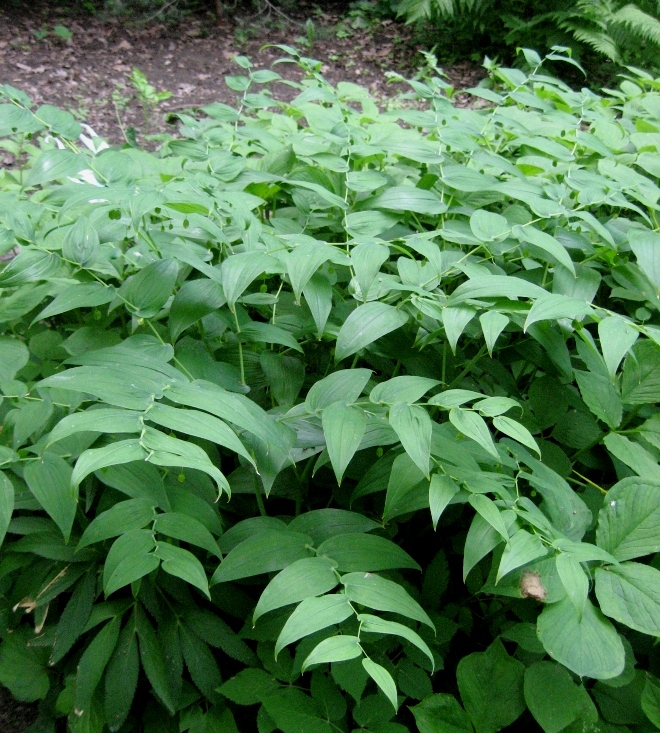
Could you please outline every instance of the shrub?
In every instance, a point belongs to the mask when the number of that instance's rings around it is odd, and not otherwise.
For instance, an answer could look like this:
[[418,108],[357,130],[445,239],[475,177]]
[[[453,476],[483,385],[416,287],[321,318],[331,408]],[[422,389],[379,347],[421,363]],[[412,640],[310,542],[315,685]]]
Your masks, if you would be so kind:
[[73,117],[47,105],[33,111],[27,96],[5,85],[0,128],[18,163],[1,176],[2,251],[19,251],[0,271],[0,386],[1,392],[0,555],[0,681],[22,700],[41,700],[41,731],[66,715],[70,731],[305,731],[360,730],[384,733],[524,729],[583,731],[647,730],[660,722],[660,687],[656,638],[660,633],[660,426],[656,405],[660,400],[660,238],[658,234],[660,82],[640,72],[609,93],[576,92],[540,71],[541,60],[527,51],[531,74],[490,65],[491,84],[473,91],[493,105],[480,111],[453,108],[440,78],[411,81],[416,108],[381,112],[363,88],[350,84],[327,85],[315,63],[284,47],[307,73],[293,102],[276,104],[265,86],[279,77],[238,57],[242,72],[226,80],[239,96],[239,111],[219,103],[204,108],[202,117],[181,113],[181,138],[169,140],[158,155],[82,137]]

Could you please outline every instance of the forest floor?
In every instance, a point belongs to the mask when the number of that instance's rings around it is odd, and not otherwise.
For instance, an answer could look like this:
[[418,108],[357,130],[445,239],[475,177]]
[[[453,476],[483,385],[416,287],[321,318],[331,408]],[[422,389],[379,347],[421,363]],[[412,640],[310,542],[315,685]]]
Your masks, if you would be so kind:
[[[403,85],[389,83],[385,72],[394,70],[410,78],[423,61],[411,28],[388,19],[372,20],[362,12],[346,8],[324,9],[304,0],[285,18],[269,4],[263,12],[255,14],[251,7],[218,20],[211,12],[186,17],[175,26],[154,19],[147,23],[84,15],[66,15],[47,4],[25,2],[23,9],[0,8],[0,83],[7,83],[28,93],[36,104],[52,104],[66,109],[113,143],[123,142],[122,128],[133,127],[144,134],[165,131],[165,113],[217,102],[235,104],[238,96],[224,84],[224,76],[241,71],[232,60],[237,54],[249,56],[258,68],[267,68],[285,53],[270,44],[296,45],[304,55],[322,61],[322,73],[332,83],[351,81],[365,87],[379,100],[391,99],[405,90]],[[137,67],[158,91],[170,91],[173,95],[159,106],[157,113],[144,115],[128,77]],[[475,85],[485,74],[483,68],[467,61],[446,68],[449,82],[459,90]],[[280,64],[275,68],[286,79],[300,79],[301,71],[292,64]],[[281,99],[293,98],[295,90],[283,84],[274,84],[273,93]],[[472,98],[457,93],[455,103],[463,107]]]

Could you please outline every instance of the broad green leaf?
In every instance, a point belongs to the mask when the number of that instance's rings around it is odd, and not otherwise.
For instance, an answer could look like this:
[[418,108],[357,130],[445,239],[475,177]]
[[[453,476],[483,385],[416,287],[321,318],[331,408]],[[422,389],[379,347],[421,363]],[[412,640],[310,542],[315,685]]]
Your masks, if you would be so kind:
[[210,601],[210,596],[206,574],[200,561],[189,551],[171,544],[158,541],[153,554],[161,560],[161,566],[163,570],[175,576],[180,578],[201,590],[207,597]]
[[505,397],[488,397],[473,404],[473,408],[477,410],[484,416],[491,417],[495,417],[503,414],[514,408],[522,412],[522,409],[519,402],[513,399]]
[[184,283],[175,295],[170,309],[169,322],[169,329],[174,344],[179,336],[190,326],[196,323],[205,316],[219,309],[226,302],[221,284],[210,279],[203,278],[194,280],[189,280]]
[[634,478],[629,478],[621,481],[609,490],[599,514],[597,533],[597,545],[620,561],[632,559],[660,551],[660,483]]
[[77,499],[72,487],[73,478],[70,466],[61,458],[51,453],[45,453],[42,458],[32,460],[26,464],[24,471],[24,477],[29,489],[40,504],[61,530],[66,542],[68,543],[77,507]]
[[113,544],[108,553],[104,567],[103,580],[104,591],[107,596],[151,572],[159,566],[159,560],[152,552],[155,547],[155,542],[152,532],[148,530],[138,529],[123,533]]
[[25,183],[30,187],[40,186],[51,181],[60,180],[72,176],[87,167],[87,160],[85,156],[66,149],[55,149],[42,152],[33,162]]
[[625,662],[625,651],[620,637],[613,625],[587,600],[581,617],[570,598],[563,600],[546,606],[539,617],[537,629],[539,638],[552,658],[566,667],[580,677],[589,677],[597,679],[610,679],[618,676],[623,671]]
[[480,322],[490,357],[492,357],[493,350],[500,335],[509,323],[509,318],[503,314],[493,310],[489,310],[478,317]]
[[428,404],[438,406],[444,409],[448,409],[454,407],[458,407],[470,401],[477,399],[483,399],[484,395],[480,393],[469,390],[455,389],[451,389],[442,392],[434,396],[429,400]]
[[337,337],[335,352],[335,362],[338,362],[362,349],[383,336],[403,326],[408,320],[406,313],[394,307],[381,302],[370,302],[359,306],[352,312],[344,322]]
[[658,728],[660,728],[660,681],[655,677],[647,673],[645,685],[641,700],[641,705],[644,712],[650,721]]
[[323,409],[322,416],[322,425],[329,457],[338,483],[341,484],[344,473],[360,444],[366,429],[367,419],[363,410],[357,407],[349,406],[342,402],[335,402]]
[[48,442],[49,446],[56,442],[79,432],[124,433],[139,433],[143,427],[140,418],[142,414],[140,412],[109,408],[100,409],[70,414],[61,419],[55,426],[49,435]]
[[526,708],[523,693],[524,664],[508,655],[501,641],[497,638],[485,652],[473,653],[463,657],[459,662],[456,673],[458,685],[462,701],[477,731],[485,733],[494,733],[512,724]]
[[[7,688],[13,697],[22,702],[32,703],[45,698],[49,691],[50,683],[46,660],[40,649],[28,646],[29,636],[34,638],[34,632],[27,629],[21,633],[22,629],[17,629],[5,639],[0,647],[0,683]],[[7,712],[3,708],[3,715]]]
[[155,404],[146,412],[145,419],[170,429],[207,440],[223,446],[245,458],[254,465],[254,460],[243,444],[230,427],[223,421],[207,413],[190,409],[184,410],[160,404]]
[[376,210],[366,210],[351,213],[346,215],[345,220],[346,231],[353,237],[361,239],[371,239],[377,237],[397,224],[399,216]]
[[153,528],[157,532],[188,543],[206,550],[222,560],[222,555],[212,534],[200,521],[188,515],[176,512],[169,512],[155,515]]
[[85,650],[78,664],[75,688],[75,707],[79,715],[89,709],[92,703],[92,697],[101,679],[106,666],[110,660],[118,640],[120,629],[120,617],[115,617],[102,628]]
[[137,638],[134,626],[130,621],[121,632],[117,645],[107,667],[105,678],[105,705],[104,710],[107,723],[111,731],[119,730],[130,713],[136,691],[140,668]]
[[598,323],[598,331],[600,344],[604,359],[611,377],[614,378],[621,361],[635,343],[640,334],[625,320],[617,316],[608,316]]
[[369,614],[359,614],[357,618],[361,625],[361,631],[377,634],[383,634],[400,636],[415,646],[427,656],[433,668],[435,664],[433,655],[428,646],[418,634],[407,626]]
[[[512,534],[504,549],[498,569],[496,582],[510,572],[518,568],[528,564],[541,557],[547,555],[547,549],[538,536],[530,533],[525,530],[521,529]],[[473,498],[478,498],[483,495],[472,495],[470,504]]]
[[421,569],[411,556],[392,541],[374,534],[362,534],[354,533],[336,535],[326,540],[318,546],[317,553],[321,556],[326,556],[335,562],[338,570],[343,572],[360,571],[379,571],[400,568]]
[[429,505],[431,513],[434,530],[437,530],[437,524],[443,512],[455,495],[459,493],[459,486],[447,475],[438,473],[434,473],[431,477],[429,488]]
[[280,406],[291,406],[296,400],[305,380],[305,364],[298,358],[284,354],[280,354],[273,351],[262,351],[259,358],[261,367],[266,377],[271,394]]
[[62,255],[64,259],[76,264],[82,268],[89,268],[96,263],[100,250],[100,244],[99,235],[96,229],[89,221],[87,217],[80,217],[69,229],[62,244]]
[[611,555],[599,547],[589,543],[575,542],[563,538],[555,540],[553,546],[564,553],[568,553],[580,563],[592,561],[601,561],[613,564],[617,564],[617,560]]
[[556,558],[556,562],[557,572],[567,595],[573,603],[580,618],[583,614],[589,591],[589,578],[577,559],[572,555],[568,553],[560,553]]
[[470,719],[453,695],[445,693],[438,693],[424,699],[421,703],[411,708],[416,723],[420,733],[473,733],[473,728]]
[[452,353],[456,354],[456,348],[458,340],[467,325],[477,313],[474,308],[459,306],[453,307],[449,306],[442,309],[442,321],[447,339],[451,347]]
[[520,297],[531,298],[541,298],[547,295],[547,291],[537,285],[517,277],[500,275],[477,276],[459,285],[453,292],[447,304],[453,306],[468,300],[479,300],[485,298],[505,298],[516,299]]
[[175,712],[175,706],[172,700],[167,677],[167,671],[163,649],[149,620],[139,604],[136,608],[136,626],[139,644],[140,659],[148,680],[155,694],[172,716]]
[[463,555],[463,580],[465,581],[472,568],[498,545],[502,542],[502,535],[480,514],[475,514],[467,534]]
[[629,233],[628,237],[631,248],[637,260],[638,265],[643,272],[655,288],[656,294],[660,294],[660,237],[657,232],[648,230],[636,230],[632,229]]
[[262,252],[254,251],[229,256],[222,264],[222,281],[225,297],[232,311],[236,302],[250,284],[263,273],[277,270],[278,264],[274,258]]
[[483,242],[494,242],[506,238],[511,232],[511,228],[507,220],[504,216],[481,209],[477,209],[470,217],[470,228],[475,237]]
[[78,550],[91,544],[105,540],[136,529],[142,529],[155,518],[154,507],[153,503],[147,499],[141,498],[119,502],[108,510],[99,514],[86,528],[78,544]]
[[526,318],[523,331],[527,331],[531,325],[540,321],[553,321],[561,319],[567,319],[572,320],[577,319],[591,311],[591,307],[586,301],[557,294],[546,294],[535,301]]
[[15,375],[26,365],[30,357],[29,351],[26,345],[21,341],[16,338],[5,336],[0,336],[0,383],[9,381],[14,379]]
[[635,345],[628,354],[624,362],[621,391],[623,403],[635,405],[653,403],[660,401],[660,347],[649,340],[643,340]]
[[483,494],[476,494],[472,493],[469,498],[469,503],[500,535],[508,543],[509,537],[506,525],[499,509],[493,501]]
[[389,409],[389,423],[396,433],[408,455],[424,475],[429,479],[429,468],[431,445],[432,422],[425,408],[418,406],[401,403],[397,403]]
[[574,370],[575,375],[583,400],[594,415],[604,422],[612,429],[616,429],[620,424],[622,417],[622,404],[618,392],[606,376],[592,372]]
[[556,238],[549,234],[532,226],[515,226],[513,232],[514,236],[521,240],[529,243],[549,254],[576,277],[575,267],[570,256],[565,248]]
[[652,567],[638,563],[627,562],[617,565],[596,569],[596,595],[603,613],[621,623],[643,633],[660,637],[660,571]]
[[309,535],[317,546],[326,540],[337,535],[345,535],[355,533],[369,532],[382,526],[362,514],[341,509],[331,508],[313,510],[302,513],[293,519],[288,526],[289,530]]
[[279,689],[281,685],[267,672],[258,668],[248,667],[229,679],[218,690],[221,694],[238,705],[253,705],[261,702]]
[[298,304],[303,290],[314,273],[327,261],[335,256],[333,249],[323,242],[309,242],[296,246],[286,257],[286,265],[289,279]]
[[376,385],[371,391],[369,397],[370,401],[376,404],[385,404],[392,405],[398,402],[400,403],[411,404],[420,400],[425,393],[440,383],[438,380],[414,376],[398,376]]
[[341,401],[348,405],[355,402],[364,389],[372,374],[371,370],[358,368],[358,369],[339,370],[318,381],[310,388],[305,401],[305,406],[309,412],[317,412],[336,402]]
[[526,668],[524,682],[525,702],[536,721],[545,733],[558,733],[575,721],[588,715],[594,707],[589,695],[583,687],[576,684],[567,670],[555,662],[539,661]]
[[317,331],[316,336],[320,340],[324,332],[327,321],[332,309],[332,286],[327,276],[317,273],[312,276],[303,289],[303,295],[312,315]]
[[612,433],[604,437],[603,442],[610,453],[623,463],[633,469],[636,474],[642,477],[652,480],[660,475],[660,467],[654,457],[638,443],[631,440],[625,436],[614,433]]
[[14,486],[10,480],[4,472],[0,472],[0,547],[2,546],[14,509],[15,497]]
[[[333,733],[335,729],[332,724],[324,715],[321,705],[304,693],[302,690],[290,687],[278,690],[263,700],[263,709],[267,714],[266,721],[268,726],[276,726],[283,733],[299,733],[303,731],[307,733]],[[272,730],[269,727],[263,730]]]
[[281,570],[297,560],[309,557],[311,553],[311,538],[306,535],[295,532],[271,530],[247,538],[228,553],[214,574],[210,584],[228,581]]
[[164,259],[153,262],[125,281],[118,293],[126,304],[128,309],[139,318],[152,318],[162,309],[173,292],[178,272],[178,263],[172,259]]
[[541,452],[536,441],[528,429],[518,422],[506,416],[496,416],[493,421],[493,426],[499,431],[510,437],[534,451],[541,457]]
[[97,577],[95,572],[88,572],[76,585],[64,609],[59,618],[55,631],[55,638],[50,659],[50,664],[57,664],[66,655],[83,632],[91,613],[96,594]]
[[378,687],[392,704],[395,710],[398,710],[398,702],[396,685],[390,673],[381,665],[367,657],[362,660],[362,664],[369,675],[374,681]]
[[360,645],[360,641],[358,637],[349,635],[339,635],[330,637],[322,641],[311,651],[302,664],[302,672],[304,673],[308,667],[318,664],[324,664],[332,662],[339,662],[349,660],[362,655],[362,649]]
[[102,448],[85,450],[80,456],[77,461],[70,479],[71,485],[77,488],[86,476],[94,472],[110,466],[118,465],[140,460],[145,460],[148,454],[141,446],[139,439],[130,439],[109,444]]
[[247,323],[242,324],[239,336],[240,339],[249,342],[259,343],[278,344],[302,353],[303,349],[289,331],[269,323],[252,321]]
[[447,211],[447,206],[434,191],[425,190],[409,186],[395,186],[386,190],[372,199],[368,200],[365,204],[372,208],[406,212],[413,212],[424,215],[436,216]]
[[345,574],[341,580],[349,600],[376,610],[397,613],[405,617],[419,621],[433,628],[433,624],[428,616],[421,607],[405,590],[401,585],[370,573],[357,573]]
[[483,418],[475,412],[463,409],[459,407],[451,407],[449,414],[449,420],[459,432],[478,443],[483,449],[494,457],[499,459],[499,455],[493,441],[489,430]]
[[262,615],[278,608],[329,592],[338,584],[339,578],[335,571],[336,565],[332,560],[324,557],[312,557],[295,561],[276,575],[266,587],[259,599],[253,615],[253,624]]
[[383,174],[373,170],[366,170],[362,171],[351,171],[346,174],[346,185],[351,191],[355,191],[361,193],[369,193],[388,183],[388,178]]
[[345,594],[333,594],[319,597],[307,598],[300,603],[288,619],[280,633],[275,646],[276,657],[284,647],[306,636],[310,636],[318,631],[342,622],[351,616],[354,612]]
[[362,296],[362,300],[366,302],[369,291],[382,265],[386,262],[389,257],[389,249],[385,245],[372,242],[361,242],[351,249],[350,256],[353,269]]

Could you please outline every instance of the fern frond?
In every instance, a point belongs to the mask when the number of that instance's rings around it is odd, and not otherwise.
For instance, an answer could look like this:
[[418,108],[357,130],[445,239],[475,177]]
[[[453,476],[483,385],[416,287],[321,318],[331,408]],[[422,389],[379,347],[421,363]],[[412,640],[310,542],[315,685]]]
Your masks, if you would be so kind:
[[596,51],[604,55],[611,60],[615,62],[620,62],[620,54],[617,46],[613,39],[607,33],[590,30],[586,28],[578,26],[571,27],[568,23],[565,29],[571,31],[575,39],[589,45]]
[[637,6],[633,4],[628,4],[613,14],[610,20],[611,23],[625,26],[627,30],[635,35],[660,46],[660,21],[644,12]]

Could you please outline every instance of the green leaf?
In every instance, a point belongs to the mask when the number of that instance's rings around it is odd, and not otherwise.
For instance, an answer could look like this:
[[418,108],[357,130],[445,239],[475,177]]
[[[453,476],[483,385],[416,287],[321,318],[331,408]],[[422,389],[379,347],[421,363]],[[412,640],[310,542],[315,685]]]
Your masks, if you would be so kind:
[[200,691],[208,700],[215,701],[219,699],[216,690],[222,681],[217,663],[208,645],[184,625],[180,628],[181,638],[181,647],[186,666],[193,682]]
[[119,433],[139,433],[143,428],[140,412],[109,408],[105,408],[70,414],[61,419],[55,426],[49,435],[48,446],[58,441],[80,432]]
[[390,408],[389,415],[389,422],[399,438],[405,450],[415,464],[425,476],[429,479],[429,468],[431,445],[432,422],[427,412],[423,407],[401,403],[397,403]]
[[389,249],[385,245],[372,242],[361,242],[352,248],[350,254],[353,269],[362,298],[362,300],[366,302],[369,291],[382,265],[386,262],[389,257]]
[[411,404],[418,401],[429,390],[440,383],[438,380],[430,379],[422,377],[410,376],[398,376],[376,385],[371,391],[369,397],[370,401],[376,404],[384,404],[393,405],[397,403]]
[[502,537],[499,532],[495,530],[491,524],[479,514],[475,514],[467,534],[463,556],[463,580],[465,581],[472,568],[498,545],[502,542]]
[[280,344],[302,353],[303,349],[289,331],[274,325],[267,323],[252,321],[241,325],[239,337],[245,341],[259,343]]
[[339,635],[330,637],[322,641],[311,651],[302,664],[301,670],[304,673],[308,667],[318,664],[325,664],[331,662],[339,662],[349,660],[362,655],[362,649],[360,645],[360,641],[358,637],[349,635]]
[[282,531],[270,530],[250,537],[242,542],[228,553],[214,574],[210,584],[214,584],[281,570],[297,560],[309,557],[311,553],[311,538],[303,534],[286,530]]
[[579,676],[600,679],[610,679],[618,676],[623,671],[625,663],[625,651],[619,635],[613,625],[587,600],[584,611],[581,617],[570,598],[546,606],[539,617],[537,629],[538,635],[546,650],[555,660]]
[[659,475],[660,467],[654,457],[638,443],[632,441],[625,436],[614,433],[612,433],[604,437],[603,442],[610,453],[623,463],[633,469],[634,472],[640,476],[652,480]]
[[511,226],[504,216],[481,209],[477,209],[470,217],[470,228],[477,239],[482,242],[492,242],[502,240],[511,234]]
[[287,620],[278,637],[275,648],[276,657],[284,647],[304,637],[309,636],[325,628],[341,623],[354,613],[346,594],[334,594],[320,597],[308,598],[302,601]]
[[500,275],[477,276],[460,285],[453,291],[447,303],[453,306],[468,300],[479,300],[485,298],[498,298],[502,297],[516,299],[520,297],[533,298],[542,298],[548,293],[539,286],[517,277]]
[[62,244],[62,255],[65,259],[78,265],[82,268],[89,268],[94,265],[99,256],[100,248],[99,235],[95,227],[91,225],[87,217],[80,217],[69,229]]
[[420,189],[410,186],[394,186],[366,202],[365,205],[375,209],[380,209],[405,212],[413,212],[424,215],[436,216],[447,211],[447,206],[434,191]]
[[453,695],[445,693],[438,693],[426,698],[419,704],[410,708],[415,718],[419,733],[472,733],[473,729],[470,719]]
[[[86,476],[107,467],[129,463],[133,461],[145,460],[148,455],[141,446],[139,439],[131,439],[108,444],[102,448],[85,450],[80,456],[77,461],[70,478],[70,484],[77,488]],[[74,495],[70,488],[68,494]]]
[[85,650],[78,664],[75,691],[75,708],[79,716],[92,705],[92,697],[117,644],[120,630],[120,617],[115,617],[102,628]]
[[[520,529],[513,534],[505,546],[498,569],[496,582],[510,572],[518,568],[528,564],[541,557],[547,555],[547,549],[539,537],[524,530]],[[470,498],[478,498],[483,495],[474,495]]]
[[338,584],[339,580],[335,570],[336,565],[333,560],[323,557],[313,557],[295,561],[275,576],[266,587],[259,599],[253,615],[253,624],[264,614],[272,610],[312,597],[319,596],[330,591]]
[[433,396],[427,404],[436,405],[444,409],[448,409],[454,407],[458,407],[470,401],[477,399],[483,399],[484,395],[480,393],[469,390],[455,389],[450,389]]
[[555,662],[539,661],[526,668],[524,682],[525,702],[536,721],[545,733],[558,733],[575,721],[585,716],[585,712],[594,706],[584,687],[576,684],[567,670]]
[[184,410],[160,404],[155,404],[146,412],[145,419],[167,428],[190,435],[202,438],[223,446],[240,455],[254,465],[254,459],[234,432],[225,422],[207,413],[196,410]]
[[222,555],[212,534],[201,522],[194,518],[185,514],[173,512],[155,515],[153,529],[157,532],[202,548],[222,560]]
[[538,298],[530,310],[525,321],[524,327],[524,331],[527,331],[531,325],[540,321],[566,319],[575,320],[591,311],[591,306],[585,301],[558,294],[547,294]]
[[41,459],[32,460],[25,466],[24,477],[29,489],[40,504],[61,530],[66,542],[68,543],[77,507],[77,500],[72,487],[73,478],[70,466],[61,458],[51,453],[45,453]]
[[377,634],[395,635],[403,638],[415,646],[427,656],[431,663],[432,667],[436,665],[432,654],[428,646],[417,633],[408,627],[396,622],[386,620],[376,616],[368,614],[359,614],[357,618],[361,625],[361,631]]
[[622,417],[622,403],[618,393],[610,381],[603,375],[592,372],[574,370],[575,375],[583,400],[594,415],[604,422],[612,429],[616,429],[620,424]]
[[322,415],[322,425],[329,457],[339,484],[341,484],[344,473],[360,444],[365,433],[367,422],[367,417],[362,409],[347,405],[342,402],[336,402],[324,408]]
[[321,339],[329,316],[332,309],[332,286],[329,279],[324,274],[316,273],[309,280],[303,290],[303,294],[306,302],[310,310],[317,329],[317,338]]
[[172,575],[180,578],[201,590],[210,600],[210,594],[208,588],[208,582],[201,562],[189,551],[164,542],[157,542],[153,555],[160,559],[162,569]]
[[175,259],[162,259],[151,263],[124,282],[119,291],[129,310],[139,318],[154,318],[163,307],[173,292],[178,272],[178,265]]
[[362,349],[383,336],[403,326],[408,320],[406,313],[392,306],[379,302],[370,302],[359,306],[352,312],[344,322],[337,337],[335,352],[335,362],[338,362]]
[[658,728],[660,728],[660,680],[647,673],[645,685],[641,700],[641,705],[644,712],[650,721]]
[[333,733],[334,729],[332,724],[324,717],[318,704],[301,690],[289,687],[279,690],[263,699],[263,706],[269,717],[271,726],[275,726],[283,733],[323,733]]
[[412,598],[402,586],[394,582],[369,573],[361,572],[344,575],[341,580],[349,600],[376,610],[387,612],[397,613],[405,617],[419,621],[433,628],[433,624],[428,616],[418,603]]
[[337,535],[368,532],[381,527],[378,523],[359,513],[335,508],[313,510],[302,513],[293,519],[288,526],[289,530],[302,533],[310,536],[315,545],[319,545],[326,540]]
[[155,541],[152,533],[148,530],[138,529],[123,534],[114,542],[108,553],[104,567],[103,580],[104,591],[107,596],[151,572],[159,566],[159,559],[152,552],[155,546]]
[[[28,639],[26,633],[17,629],[11,634],[7,634],[0,646],[0,683],[7,688],[13,697],[22,702],[32,703],[45,698],[50,688],[50,682],[48,672],[43,655],[40,649],[28,646]],[[33,637],[33,633],[28,630],[28,634]]]
[[296,400],[305,380],[305,365],[300,359],[284,354],[280,354],[273,351],[262,351],[259,357],[261,367],[266,377],[272,395],[280,406],[291,406]]
[[568,596],[574,605],[580,618],[583,614],[589,591],[589,579],[579,562],[573,555],[566,553],[562,553],[556,556],[557,573]]
[[224,293],[229,306],[233,310],[236,302],[246,289],[254,280],[265,272],[277,271],[278,263],[274,258],[262,252],[255,251],[251,252],[245,252],[228,257],[222,264],[221,270]]
[[473,722],[477,731],[485,733],[494,733],[512,724],[526,708],[523,693],[524,664],[508,655],[501,641],[497,638],[485,652],[469,654],[459,661],[456,674],[460,695],[466,710]]
[[0,548],[3,542],[13,513],[15,501],[15,494],[13,485],[10,480],[4,472],[0,472]]
[[649,340],[645,340],[636,344],[634,348],[629,352],[624,362],[621,390],[623,403],[635,405],[652,403],[660,401],[660,348],[654,343]]
[[111,731],[119,730],[129,715],[137,687],[140,666],[137,639],[134,625],[129,622],[121,632],[117,645],[107,667],[105,678],[105,718]]
[[509,318],[503,314],[493,310],[489,310],[478,317],[480,322],[490,357],[492,357],[493,350],[500,335],[509,323]]
[[15,375],[28,363],[30,356],[27,346],[16,338],[5,336],[0,336],[0,383],[9,381],[14,379]]
[[221,284],[210,279],[203,278],[194,280],[189,280],[184,283],[174,297],[170,310],[169,321],[169,328],[173,344],[178,338],[187,328],[196,323],[205,316],[221,308],[226,301]]
[[88,572],[76,585],[70,598],[60,617],[55,630],[55,639],[52,649],[50,660],[51,665],[57,664],[67,654],[84,630],[88,621],[96,595],[97,576],[95,572]]
[[26,186],[31,187],[41,186],[43,184],[73,176],[88,165],[85,156],[66,149],[54,149],[42,152],[34,161],[27,177]]
[[309,242],[296,246],[286,257],[286,263],[287,271],[297,303],[299,303],[303,290],[314,273],[327,261],[335,256],[334,250],[323,242]]
[[392,677],[388,671],[382,666],[367,657],[362,660],[362,665],[370,676],[392,704],[395,710],[398,710],[398,702],[396,686]]
[[218,691],[234,703],[240,705],[253,705],[261,702],[279,689],[280,685],[271,675],[262,669],[249,667],[241,671],[222,685]]
[[136,606],[136,626],[139,644],[140,659],[148,680],[155,694],[171,715],[175,715],[175,708],[169,688],[163,650],[154,630],[145,613],[140,606]]
[[421,570],[420,566],[402,549],[395,543],[383,537],[370,534],[354,534],[338,535],[331,537],[318,546],[317,554],[326,556],[335,562],[339,571],[347,572],[354,571],[379,571],[398,568],[407,568]]
[[639,335],[629,322],[618,316],[608,316],[598,323],[598,331],[602,353],[610,375],[614,379],[621,361],[635,343]]
[[431,513],[434,530],[437,530],[437,524],[443,512],[453,498],[460,490],[458,485],[447,475],[438,473],[434,473],[431,477],[429,488],[429,505]]
[[660,483],[634,478],[629,478],[621,481],[609,490],[599,514],[597,533],[597,545],[620,561],[632,559],[660,551]]
[[486,522],[492,526],[507,543],[509,542],[509,537],[506,525],[499,509],[493,501],[483,494],[471,494],[468,500],[470,504]]
[[603,613],[621,623],[643,633],[660,637],[660,571],[652,567],[638,563],[627,562],[619,565],[596,569],[596,595]]
[[317,412],[336,402],[341,401],[348,405],[355,402],[364,389],[372,374],[371,370],[358,368],[359,369],[339,370],[318,381],[310,388],[305,401],[305,406],[309,412]]
[[493,421],[493,426],[499,431],[510,437],[534,451],[541,457],[541,452],[536,441],[530,432],[520,423],[506,416],[496,416]]
[[631,230],[628,237],[631,248],[637,260],[638,265],[643,272],[655,288],[656,294],[660,294],[660,255],[658,254],[660,245],[660,237],[657,232],[646,230],[639,231],[635,230]]
[[449,414],[449,420],[459,432],[478,443],[487,452],[499,460],[499,455],[493,442],[492,437],[484,420],[481,416],[472,411],[466,410],[459,407],[451,407]]
[[447,306],[442,309],[442,321],[447,339],[450,345],[453,354],[456,354],[456,348],[458,340],[467,325],[477,312],[474,308],[460,306],[456,307]]
[[154,505],[150,500],[141,498],[119,502],[108,510],[98,515],[86,528],[78,544],[78,550],[91,544],[123,534],[129,531],[143,528],[155,518]]
[[568,270],[576,277],[575,267],[568,253],[563,245],[553,236],[530,225],[514,227],[513,232],[514,236],[535,246],[547,253]]

